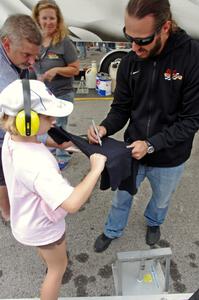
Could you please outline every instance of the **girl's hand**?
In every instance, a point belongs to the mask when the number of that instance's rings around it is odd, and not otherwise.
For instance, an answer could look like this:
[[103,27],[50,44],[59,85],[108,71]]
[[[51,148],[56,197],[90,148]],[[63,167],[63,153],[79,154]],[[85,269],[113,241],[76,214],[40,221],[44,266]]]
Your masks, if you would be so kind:
[[90,158],[91,170],[96,170],[100,171],[100,173],[103,171],[107,157],[103,155],[98,153],[95,153],[91,155]]

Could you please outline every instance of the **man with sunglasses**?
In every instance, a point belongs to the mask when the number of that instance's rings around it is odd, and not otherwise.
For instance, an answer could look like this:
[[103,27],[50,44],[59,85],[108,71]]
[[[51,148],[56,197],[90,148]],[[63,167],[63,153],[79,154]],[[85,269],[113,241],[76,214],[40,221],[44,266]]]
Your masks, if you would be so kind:
[[[124,33],[126,37],[132,44],[132,50],[121,61],[117,75],[117,83],[113,102],[107,116],[98,127],[99,134],[103,141],[103,136],[111,135],[122,129],[128,123],[124,136],[124,140],[132,150],[132,158],[139,160],[139,166],[136,182],[137,189],[146,177],[149,181],[153,192],[144,213],[147,227],[146,243],[151,246],[157,243],[160,238],[160,225],[164,222],[168,209],[171,196],[175,190],[184,170],[184,164],[190,155],[194,136],[199,127],[199,44],[194,40],[172,20],[169,0],[130,0],[126,8]],[[108,248],[112,240],[121,236],[127,223],[130,210],[132,205],[133,197],[127,191],[117,190],[114,196],[112,205],[103,232],[95,242],[94,248],[96,252],[101,252]],[[91,143],[98,143],[97,136],[91,126],[88,131],[88,138]]]

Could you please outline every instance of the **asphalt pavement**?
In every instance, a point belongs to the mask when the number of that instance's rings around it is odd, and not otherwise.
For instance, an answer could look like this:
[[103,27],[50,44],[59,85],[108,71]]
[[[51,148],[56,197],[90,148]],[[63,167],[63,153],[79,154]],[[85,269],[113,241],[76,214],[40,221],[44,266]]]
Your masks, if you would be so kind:
[[[150,193],[149,183],[145,181],[135,197],[134,205],[129,217],[129,221],[123,236],[112,242],[110,246],[105,252],[98,254],[94,252],[93,245],[96,238],[103,230],[103,226],[110,206],[113,193],[111,190],[101,191],[98,183],[92,195],[86,204],[78,213],[66,217],[67,229],[67,240],[69,260],[69,265],[63,280],[60,297],[83,297],[108,296],[115,295],[115,289],[112,271],[112,265],[116,260],[116,254],[119,252],[151,249],[145,243],[146,224],[143,215]],[[161,239],[156,247],[170,247],[172,251],[172,256],[169,293],[191,293],[199,288],[199,233],[198,229],[199,219],[199,139],[197,134],[195,140],[191,158],[187,162],[184,174],[180,184],[173,196],[167,218],[161,229]],[[38,256],[34,248],[21,245],[14,239],[9,228],[0,223],[0,299],[15,298],[31,298],[38,297],[40,287],[46,268]],[[68,130],[75,134],[85,134],[93,118],[97,125],[106,115],[112,102],[99,98],[98,100],[86,101],[76,101],[74,110],[69,119]],[[89,160],[81,153],[74,153],[71,159],[68,168],[63,171],[63,176],[68,178],[74,186],[86,175],[89,169]],[[122,140],[122,131],[114,137]]]

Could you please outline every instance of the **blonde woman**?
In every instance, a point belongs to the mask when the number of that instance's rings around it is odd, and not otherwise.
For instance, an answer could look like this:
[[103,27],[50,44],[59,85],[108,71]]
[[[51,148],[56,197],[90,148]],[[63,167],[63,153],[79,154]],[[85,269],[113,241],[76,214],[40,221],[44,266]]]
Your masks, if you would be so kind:
[[[39,80],[43,80],[56,97],[72,102],[74,97],[73,84],[74,76],[78,74],[80,64],[78,58],[76,49],[72,42],[68,36],[68,30],[64,23],[63,17],[60,9],[55,1],[40,0],[33,9],[32,14],[33,18],[40,28],[43,36],[43,40],[39,57],[34,67]],[[67,164],[70,156],[63,150],[57,149],[56,154],[60,168],[63,169]],[[67,121],[67,117],[62,118],[57,118],[56,121],[57,125],[66,129]]]

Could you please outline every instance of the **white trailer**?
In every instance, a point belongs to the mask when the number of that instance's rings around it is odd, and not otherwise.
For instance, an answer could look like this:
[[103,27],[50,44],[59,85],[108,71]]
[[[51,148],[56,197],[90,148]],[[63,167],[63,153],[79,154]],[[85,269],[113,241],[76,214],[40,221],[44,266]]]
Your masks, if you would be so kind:
[[[66,22],[69,26],[71,36],[75,41],[92,42],[120,42],[125,41],[122,30],[124,23],[124,12],[128,0],[56,0],[62,11]],[[199,40],[199,30],[198,26],[199,12],[199,0],[170,0],[173,16],[179,25],[187,31],[190,35]],[[8,15],[15,13],[24,13],[31,14],[31,8],[39,1],[35,0],[0,0],[0,27]],[[116,49],[105,54],[100,63],[99,71],[107,72],[111,62],[119,58],[123,57],[129,49]]]

